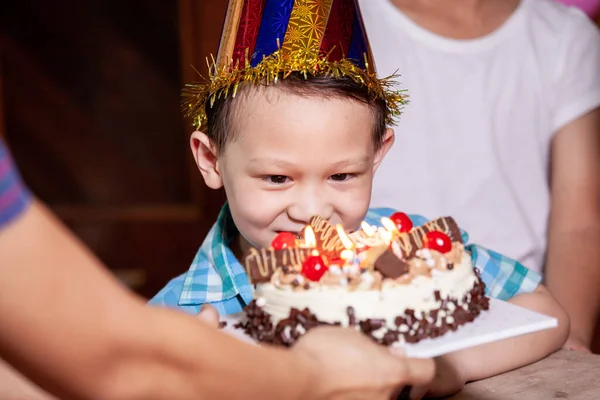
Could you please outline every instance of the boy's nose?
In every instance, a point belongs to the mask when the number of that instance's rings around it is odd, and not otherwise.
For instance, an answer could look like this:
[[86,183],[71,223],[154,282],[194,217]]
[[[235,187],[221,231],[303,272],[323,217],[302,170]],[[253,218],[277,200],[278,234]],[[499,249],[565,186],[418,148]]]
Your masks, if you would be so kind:
[[333,208],[330,202],[325,197],[316,193],[308,193],[306,194],[297,196],[293,204],[288,209],[288,215],[290,219],[296,222],[304,224],[308,223],[311,217],[318,215],[325,219],[329,220],[332,216],[333,212]]

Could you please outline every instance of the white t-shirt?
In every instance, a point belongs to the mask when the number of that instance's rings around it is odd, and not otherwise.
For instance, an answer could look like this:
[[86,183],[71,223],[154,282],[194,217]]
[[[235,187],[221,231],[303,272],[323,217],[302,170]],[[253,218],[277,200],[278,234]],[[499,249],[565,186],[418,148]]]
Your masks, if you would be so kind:
[[579,10],[546,0],[523,0],[511,17],[492,34],[473,40],[455,40],[442,37],[419,27],[387,0],[361,0],[361,7],[379,75],[383,77],[398,71],[402,88],[408,89],[410,100],[396,128],[396,141],[376,175],[371,206],[386,206],[431,217],[450,215],[469,233],[473,241],[519,260],[532,270],[541,271],[544,262],[550,201],[548,168],[551,138],[558,129],[600,105],[600,34],[591,21]]

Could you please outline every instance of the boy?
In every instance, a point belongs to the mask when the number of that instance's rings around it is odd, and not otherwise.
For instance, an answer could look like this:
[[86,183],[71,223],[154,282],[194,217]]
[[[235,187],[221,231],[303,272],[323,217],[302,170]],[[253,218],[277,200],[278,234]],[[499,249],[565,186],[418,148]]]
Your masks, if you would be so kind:
[[[358,8],[354,1],[320,1],[298,0],[292,3],[282,0],[261,2],[231,2],[217,63],[224,58],[223,52],[230,48],[233,60],[230,64],[214,66],[210,83],[197,86],[196,94],[188,104],[202,131],[193,132],[191,139],[192,153],[207,185],[214,190],[224,186],[228,200],[188,272],[170,282],[151,302],[196,313],[203,304],[210,303],[223,314],[239,312],[252,298],[252,288],[238,259],[250,246],[267,247],[279,232],[299,232],[313,215],[319,215],[350,230],[355,230],[366,216],[369,223],[377,223],[379,217],[392,214],[390,209],[368,210],[374,173],[394,141],[394,131],[386,128],[403,100],[400,94],[389,89],[389,81],[376,79]],[[496,253],[471,245],[473,263],[480,268],[489,294],[559,319],[559,328],[451,354],[438,359],[438,376],[430,387],[413,389],[413,396],[419,397],[426,393],[441,395],[457,391],[469,380],[479,379],[509,370],[537,360],[560,348],[566,338],[568,321],[564,312],[540,284],[540,277],[519,264]],[[274,22],[288,20],[286,32],[275,32],[273,52],[266,52],[264,31],[280,26]],[[350,31],[350,41],[344,42],[344,33],[332,40],[327,34]],[[247,29],[257,23],[247,20],[262,14],[260,29]],[[364,57],[350,58],[359,48]],[[402,185],[402,170],[398,180],[389,184]],[[339,53],[327,43],[339,43]],[[251,8],[259,3],[263,8],[255,12]],[[423,156],[423,162],[438,162]]]

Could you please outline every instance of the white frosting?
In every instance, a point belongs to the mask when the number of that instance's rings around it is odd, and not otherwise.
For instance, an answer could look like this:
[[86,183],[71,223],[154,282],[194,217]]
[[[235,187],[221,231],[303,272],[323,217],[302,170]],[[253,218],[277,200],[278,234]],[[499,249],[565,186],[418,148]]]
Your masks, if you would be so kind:
[[406,309],[412,309],[418,317],[422,311],[428,312],[433,309],[438,309],[441,305],[434,297],[434,292],[439,291],[442,298],[453,298],[460,301],[473,287],[477,279],[473,269],[470,256],[465,251],[460,264],[455,264],[452,270],[440,271],[433,271],[431,277],[419,276],[414,279],[409,284],[399,285],[395,282],[385,281],[381,290],[364,290],[350,291],[344,287],[330,287],[318,286],[313,289],[297,291],[283,290],[270,283],[257,285],[255,296],[265,299],[264,310],[272,316],[275,324],[280,320],[288,317],[291,308],[303,309],[307,307],[322,321],[348,323],[347,310],[349,306],[353,307],[358,320],[370,318],[381,318],[386,320],[388,327],[395,328],[394,321],[396,317],[403,314]]

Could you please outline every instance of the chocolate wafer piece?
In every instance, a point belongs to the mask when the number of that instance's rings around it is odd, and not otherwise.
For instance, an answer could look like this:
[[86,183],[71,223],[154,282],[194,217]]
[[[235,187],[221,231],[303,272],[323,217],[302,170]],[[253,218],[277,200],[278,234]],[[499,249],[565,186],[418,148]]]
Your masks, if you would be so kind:
[[311,249],[297,248],[289,248],[278,250],[272,248],[266,249],[260,249],[252,248],[245,257],[244,263],[247,274],[251,283],[255,284],[259,283],[268,282],[273,274],[278,268],[289,267],[296,267],[301,266],[303,262],[310,254]]
[[328,258],[339,258],[340,254],[345,248],[337,232],[336,227],[320,216],[315,216],[310,219],[309,223],[315,234],[316,244],[316,248]]
[[401,251],[403,259],[407,260],[413,258],[417,250],[423,248],[423,240],[422,240],[426,233],[434,231],[439,231],[445,233],[450,238],[452,242],[458,242],[462,243],[462,238],[459,227],[452,217],[443,217],[428,222],[421,226],[413,228],[410,232],[402,233],[395,237],[394,241],[398,246]]
[[399,277],[404,274],[409,272],[409,265],[405,261],[400,259],[395,255],[393,251],[387,249],[378,257],[374,264],[374,268],[378,271],[385,277],[394,279]]

